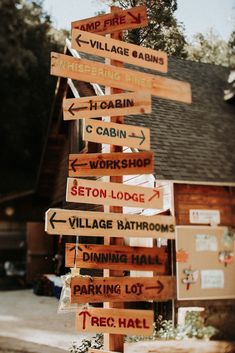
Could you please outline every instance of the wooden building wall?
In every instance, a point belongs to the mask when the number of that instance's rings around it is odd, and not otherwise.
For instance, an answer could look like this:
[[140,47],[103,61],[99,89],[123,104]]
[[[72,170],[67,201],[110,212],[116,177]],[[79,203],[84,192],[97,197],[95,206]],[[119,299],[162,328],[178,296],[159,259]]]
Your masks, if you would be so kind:
[[[235,227],[235,187],[230,186],[208,185],[199,185],[174,183],[174,208],[177,225],[194,225],[189,222],[189,213],[190,209],[219,210],[221,221],[220,225],[223,226]],[[218,338],[235,340],[235,300],[186,300],[176,301],[176,310],[180,307],[205,307],[205,321],[206,325],[212,325],[219,329]]]

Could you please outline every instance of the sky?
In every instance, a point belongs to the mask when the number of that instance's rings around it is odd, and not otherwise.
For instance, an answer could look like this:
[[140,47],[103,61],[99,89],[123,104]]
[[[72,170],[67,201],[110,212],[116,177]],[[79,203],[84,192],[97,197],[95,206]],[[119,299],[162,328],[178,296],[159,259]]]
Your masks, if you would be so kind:
[[[235,28],[235,0],[178,0],[178,9],[175,14],[178,20],[184,24],[186,37],[190,40],[194,34],[198,32],[205,33],[212,27],[224,40],[228,40],[231,33]],[[56,28],[61,29],[61,28],[70,29],[70,23],[73,21],[87,18],[95,16],[98,11],[105,10],[107,13],[108,7],[101,3],[101,1],[89,0],[44,0],[44,8],[51,16]]]

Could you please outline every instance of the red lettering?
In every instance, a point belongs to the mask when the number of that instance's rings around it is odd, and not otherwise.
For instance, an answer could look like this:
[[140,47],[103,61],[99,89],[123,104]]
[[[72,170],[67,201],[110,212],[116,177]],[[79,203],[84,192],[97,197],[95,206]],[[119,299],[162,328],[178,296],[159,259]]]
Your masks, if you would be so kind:
[[99,328],[99,318],[94,316],[92,316],[91,319],[91,326],[98,326]]
[[77,195],[80,196],[84,196],[84,187],[83,186],[79,186],[78,188],[77,186]]
[[71,190],[71,194],[74,196],[78,195],[77,194],[77,187],[75,186],[73,186]]
[[106,327],[107,326],[106,322],[106,318],[104,317],[100,317],[100,326],[102,327]]
[[87,195],[88,196],[90,196],[90,193],[91,187],[86,187]]
[[126,328],[126,319],[122,319],[120,317],[118,321],[119,327],[123,327]]
[[144,328],[148,329],[149,327],[148,325],[147,327],[146,320],[147,319],[143,319],[143,328]]
[[135,328],[135,324],[133,319],[129,319],[127,324],[127,328],[131,328],[129,327]]
[[121,16],[120,19],[120,24],[125,24],[125,16]]
[[140,325],[140,319],[136,318],[138,319],[135,320],[136,328],[142,328],[142,325]]
[[107,323],[108,327],[113,327],[114,325],[114,319],[111,317],[110,316],[107,320]]

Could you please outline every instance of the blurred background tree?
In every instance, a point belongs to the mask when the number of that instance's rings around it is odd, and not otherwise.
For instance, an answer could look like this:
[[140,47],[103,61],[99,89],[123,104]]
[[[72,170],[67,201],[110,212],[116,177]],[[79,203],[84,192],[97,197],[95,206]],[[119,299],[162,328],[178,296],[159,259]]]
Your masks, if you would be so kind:
[[42,149],[43,141],[48,123],[51,104],[54,93],[55,81],[49,74],[50,54],[52,50],[62,51],[62,41],[63,33],[59,34],[53,30],[50,18],[43,10],[41,1],[17,0],[0,0],[0,16],[1,20],[0,33],[0,74],[1,78],[0,93],[0,115],[1,119],[0,140],[1,151],[0,156],[1,169],[0,180],[0,193],[21,190],[32,187],[36,175]]
[[228,42],[224,40],[211,28],[207,33],[203,34],[202,33],[198,33],[193,37],[193,41],[186,45],[187,59],[200,62],[209,63],[226,66],[233,68],[235,67],[235,32],[232,33]]
[[124,9],[137,6],[145,5],[147,9],[147,16],[149,21],[148,26],[128,31],[125,38],[127,42],[148,47],[157,50],[161,50],[165,52],[169,55],[185,58],[186,56],[185,46],[186,42],[183,31],[183,25],[179,23],[173,13],[177,10],[177,0],[105,0],[100,0],[108,5],[113,5],[118,6]]

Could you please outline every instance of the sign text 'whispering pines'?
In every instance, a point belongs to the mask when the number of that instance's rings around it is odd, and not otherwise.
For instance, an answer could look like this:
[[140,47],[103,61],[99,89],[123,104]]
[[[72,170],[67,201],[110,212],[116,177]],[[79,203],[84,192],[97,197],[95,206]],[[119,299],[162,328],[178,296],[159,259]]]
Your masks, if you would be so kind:
[[86,82],[93,82],[107,86],[129,90],[131,91],[144,90],[155,96],[187,103],[191,103],[191,88],[189,83],[164,77],[156,75],[148,74],[134,70],[127,69],[83,59],[74,58],[70,56],[54,52],[51,52],[51,74],[57,76],[73,79]]

